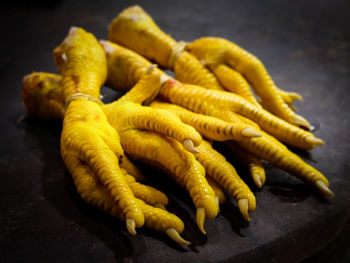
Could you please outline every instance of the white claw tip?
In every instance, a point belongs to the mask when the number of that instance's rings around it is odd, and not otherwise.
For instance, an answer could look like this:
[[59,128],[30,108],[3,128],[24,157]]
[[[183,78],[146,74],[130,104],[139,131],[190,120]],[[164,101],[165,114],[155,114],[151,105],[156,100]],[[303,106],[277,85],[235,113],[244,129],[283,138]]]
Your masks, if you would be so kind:
[[243,136],[248,137],[260,137],[262,136],[261,133],[260,133],[255,130],[251,128],[246,128],[242,130],[241,133]]
[[248,200],[244,198],[245,199],[239,199],[238,202],[238,206],[240,211],[242,215],[247,221],[251,221],[251,220],[248,213]]
[[206,213],[204,207],[199,207],[198,209],[197,207],[196,217],[197,225],[202,233],[206,235],[206,232],[204,228],[204,222],[206,218]]
[[255,173],[253,175],[252,173],[253,180],[254,182],[257,187],[262,188],[263,184],[262,180],[259,174]]
[[183,141],[183,145],[184,149],[192,153],[199,153],[199,151],[195,148],[192,140],[190,139],[186,139]]
[[318,179],[315,183],[316,188],[325,196],[327,197],[334,198],[335,195],[334,194],[326,185],[323,181],[319,180]]
[[311,130],[311,125],[306,119],[301,116],[297,114],[294,115],[294,120],[293,120],[295,125],[300,126],[307,129],[307,130]]
[[305,138],[305,142],[313,145],[324,145],[324,141],[316,137],[312,136],[309,136]]
[[166,231],[165,231],[168,236],[177,243],[181,245],[185,245],[187,246],[191,244],[192,243],[182,238],[179,233],[175,229],[171,227],[171,228],[166,229]]
[[135,219],[127,218],[126,221],[126,226],[128,231],[131,235],[135,236],[137,233],[135,229],[136,228],[136,224],[134,220]]

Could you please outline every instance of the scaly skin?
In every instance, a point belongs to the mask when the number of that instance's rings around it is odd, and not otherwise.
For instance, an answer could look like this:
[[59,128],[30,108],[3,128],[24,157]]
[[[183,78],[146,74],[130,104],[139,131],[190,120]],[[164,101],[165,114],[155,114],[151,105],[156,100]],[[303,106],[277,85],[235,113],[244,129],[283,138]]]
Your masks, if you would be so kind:
[[[72,176],[78,192],[86,203],[90,204],[106,212],[122,221],[126,221],[125,215],[120,208],[111,197],[104,185],[102,185],[91,169],[86,165],[77,160],[77,162],[72,165],[76,168],[72,171]],[[145,217],[145,225],[149,228],[158,231],[168,233],[169,229],[174,229],[178,233],[182,233],[184,229],[184,224],[177,216],[164,210],[156,208],[146,204],[140,199],[136,199],[136,201],[140,207]],[[188,245],[190,243],[179,237],[175,238],[172,236],[170,237],[180,244]]]
[[201,153],[195,154],[196,159],[202,164],[205,169],[207,173],[211,177],[231,195],[239,203],[240,200],[244,199],[248,201],[248,206],[245,208],[239,207],[242,214],[248,221],[249,219],[248,211],[254,211],[256,207],[256,201],[254,195],[249,188],[244,182],[238,175],[234,167],[230,163],[226,161],[225,157],[218,152],[212,148],[211,144],[204,140],[203,140],[201,145],[197,148],[199,148]]
[[[147,68],[149,68],[152,64],[134,52],[125,48],[119,46],[108,41],[100,41],[106,52],[109,73],[108,76],[108,84],[115,89],[119,90],[123,89],[127,86],[136,82],[140,79],[132,80],[133,77],[140,78],[145,74]],[[224,138],[229,139],[239,139],[243,136],[254,137],[259,136],[258,131],[257,133],[258,126],[252,128],[248,125],[242,124],[242,125],[237,122],[229,124],[224,124],[219,120],[211,118],[206,119],[203,115],[203,126],[206,125],[211,128],[210,134],[217,139],[221,137],[220,141]],[[151,89],[144,89],[142,92],[135,89],[133,93],[129,95],[135,101],[136,97],[142,96],[143,92],[148,92],[146,97],[155,92],[161,92],[162,88],[158,85],[161,88],[157,90]],[[159,74],[162,79],[169,78],[164,72],[156,68],[154,70],[156,75]],[[174,117],[169,117],[167,116],[169,124],[176,129],[177,124],[173,121]],[[232,125],[232,131],[225,135],[222,129],[225,125],[228,127],[228,131]],[[179,127],[179,130],[182,134],[185,129]],[[250,128],[255,131],[242,131],[247,129],[245,128]],[[142,103],[142,99],[138,99],[137,103]],[[158,114],[157,118],[159,119],[163,115]],[[151,112],[159,112],[155,109]],[[185,119],[181,120],[186,123]],[[119,73],[123,71],[123,75]]]
[[[223,66],[226,64],[244,75],[244,76],[252,85],[257,94],[262,98],[263,107],[290,123],[310,129],[310,124],[302,117],[294,113],[290,107],[290,103],[295,99],[301,98],[300,94],[293,93],[281,92],[274,84],[261,61],[236,45],[224,39],[216,38],[203,38],[186,45],[177,42],[168,35],[161,31],[150,16],[140,6],[133,6],[126,9],[115,18],[110,26],[110,30],[108,39],[131,49],[153,61],[155,61],[164,67],[174,70],[175,75],[177,79],[184,83],[200,85],[209,89],[224,90],[221,84],[226,88],[230,89],[234,84],[229,81],[237,82],[231,76],[232,71],[224,75],[214,71],[210,72],[203,64],[209,66],[212,70],[216,65]],[[252,103],[260,107],[255,98],[250,96]],[[216,40],[206,44],[213,39]],[[187,49],[190,53],[186,52]]]
[[[329,185],[327,178],[314,168],[303,161],[295,154],[289,151],[288,148],[278,141],[273,137],[263,132],[262,131],[263,136],[257,141],[255,138],[238,142],[237,143],[238,145],[262,159],[266,160],[273,165],[280,168],[297,177],[312,186],[316,186],[320,191],[322,191],[317,185],[318,180],[319,181],[323,182],[324,185],[328,187]],[[335,196],[330,190],[322,194],[331,197]]]
[[118,133],[108,122],[100,106],[94,102],[83,100],[85,99],[77,99],[71,102],[65,114],[61,139],[61,155],[70,173],[74,172],[76,163],[79,161],[89,166],[109,192],[111,197],[119,206],[127,218],[133,219],[137,227],[141,227],[144,222],[143,214],[139,207],[131,190],[125,180],[119,166],[119,160],[121,160],[123,155],[123,151],[120,145]]
[[[315,137],[310,133],[290,124],[262,109],[256,107],[239,96],[229,92],[214,90],[210,90],[194,85],[182,84],[178,81],[171,80],[165,83],[159,91],[159,95],[166,100],[195,112],[213,116],[210,112],[226,112],[225,115],[232,115],[232,111],[242,115],[256,122],[264,130],[278,139],[292,146],[303,149],[311,149],[316,145],[322,145],[323,141]],[[109,78],[108,84],[113,88],[117,90],[123,89],[131,83],[138,80],[130,81],[125,76],[119,78],[119,71],[121,63],[124,67],[123,72],[130,73],[130,78],[135,77],[139,78],[151,64],[139,55],[129,50],[107,41],[103,41],[102,44],[107,54],[108,68],[109,76],[118,76],[118,78]],[[240,116],[236,115],[236,119],[252,125],[254,129],[258,126],[244,119]],[[166,74],[158,69],[159,74]],[[124,64],[122,61],[128,61]],[[112,80],[116,80],[115,84]],[[230,119],[226,121],[232,122]]]
[[[305,127],[310,129],[310,124],[303,118],[293,112],[280,95],[275,84],[269,75],[263,64],[260,60],[237,45],[223,38],[211,37],[206,37],[197,40],[187,45],[186,50],[190,52],[200,60],[208,64],[218,65],[225,64],[239,72],[243,75],[252,86],[255,92],[260,96],[263,107],[288,122],[296,125]],[[191,84],[198,84],[194,80]]]
[[191,126],[183,124],[177,116],[170,114],[166,111],[145,106],[140,105],[156,90],[162,85],[161,75],[154,71],[153,73],[143,76],[137,84],[125,95],[118,100],[110,104],[104,106],[104,111],[111,125],[119,132],[132,129],[154,131],[171,137],[184,144],[188,139],[192,142],[194,146],[198,146],[201,142],[201,137],[197,131]]
[[219,141],[236,140],[241,140],[249,135],[249,137],[256,135],[255,137],[261,136],[258,132],[252,129],[251,126],[243,123],[237,122],[230,123],[214,117],[194,113],[182,107],[172,104],[163,102],[159,100],[155,100],[149,105],[153,108],[163,109],[168,111],[179,117],[183,122],[193,127],[201,134],[205,137],[211,140]]
[[[265,131],[282,141],[292,146],[302,149],[310,150],[317,145],[324,145],[323,141],[315,137],[310,133],[286,122],[266,111],[258,108],[241,97],[235,94],[223,91],[209,90],[198,86],[186,84],[181,84],[180,82],[171,80],[167,82],[160,91],[161,98],[170,102],[184,107],[190,110],[199,113],[203,113],[196,110],[201,109],[201,102],[205,102],[209,105],[226,110],[232,111],[242,115],[254,121]],[[196,98],[196,100],[192,102],[191,98]]]
[[100,88],[106,80],[107,73],[106,60],[104,52],[94,36],[80,28],[72,27],[68,35],[61,45],[54,50],[54,56],[56,64],[62,76],[63,94],[65,101],[72,95],[76,93],[83,93],[99,99],[100,92]]
[[170,36],[161,31],[150,16],[139,6],[133,6],[126,9],[117,16],[110,25],[108,39],[113,42],[129,48],[141,54],[151,60],[156,62],[163,67],[173,69],[177,79],[184,82],[189,78],[194,78],[202,84],[206,84],[212,88],[221,90],[223,89],[213,74],[212,74],[192,55],[187,52],[180,52],[182,51],[177,49],[179,44]]
[[[253,104],[257,107],[261,108],[260,104],[257,100],[252,92],[248,83],[242,75],[238,72],[223,64],[217,65],[211,65],[210,68],[215,75],[223,86],[228,90],[242,97]],[[200,86],[207,87],[194,80],[192,83],[195,83]],[[187,81],[188,82],[182,81],[185,83],[191,83],[191,82]]]
[[[171,167],[170,171],[173,177],[183,186],[188,190],[195,204],[199,209],[204,208],[205,212],[204,217],[200,217],[199,225],[203,230],[203,226],[205,217],[210,218],[215,217],[218,212],[214,193],[205,179],[203,167],[195,160],[193,156],[173,141],[168,142],[170,138],[162,136],[161,134],[136,130],[132,122],[120,123],[117,117],[123,118],[130,113],[126,111],[120,113],[119,108],[126,104],[136,104],[132,106],[138,108],[147,108],[154,110],[153,108],[143,107],[135,102],[140,102],[144,99],[141,95],[137,96],[133,96],[133,94],[140,94],[141,90],[151,85],[154,80],[159,84],[159,79],[157,74],[154,75],[145,75],[142,79],[133,89],[118,101],[109,105],[101,106],[105,111],[106,116],[109,116],[109,120],[119,132],[121,136],[121,143],[128,154],[134,158],[139,158],[153,163],[159,159],[160,164],[163,169]],[[140,146],[135,148],[136,141],[133,135],[139,133],[154,136],[155,140],[149,140],[147,144],[142,143],[143,147]],[[40,96],[33,96],[34,99],[37,99],[36,103],[30,103],[30,105],[35,105],[40,108],[40,100],[47,100],[46,93],[42,94],[40,89],[36,89]],[[29,84],[34,83],[33,81],[29,81],[31,77],[35,78],[35,74],[27,77],[26,85],[28,86],[25,90],[35,89],[36,86],[29,88]],[[174,155],[178,165],[171,164],[168,155]],[[157,144],[157,138],[166,144],[168,148],[164,148],[162,144]],[[176,116],[165,111],[171,120]],[[173,129],[174,132],[170,132],[173,137],[177,129]],[[161,158],[153,155],[156,153],[163,158]],[[181,130],[184,125],[177,127]],[[198,190],[203,188],[204,193]],[[34,112],[41,112],[37,110],[31,110]],[[178,177],[187,177],[182,179]],[[130,111],[134,110],[131,107]],[[31,94],[36,93],[32,91]],[[150,126],[145,125],[146,128]],[[185,180],[183,183],[181,180]]]
[[[252,125],[250,127],[259,128],[256,124],[240,115],[233,112],[229,109],[221,107],[224,103],[226,98],[229,102],[234,99],[236,95],[218,91],[211,91],[195,86],[191,88],[178,82],[170,79],[160,90],[160,93],[164,98],[171,97],[171,101],[193,111],[222,119],[229,122],[241,122]],[[283,139],[293,145],[302,149],[310,149],[323,142],[311,134],[287,123],[279,119],[268,113],[267,116],[257,117],[255,112],[257,108],[240,98],[238,99],[243,105],[243,110],[246,103],[249,106],[246,110],[252,109],[254,114],[252,114],[254,118],[260,119],[261,125],[267,124],[265,128],[278,138]],[[108,61],[113,58],[117,62],[119,54],[124,54],[123,58],[129,58],[125,66],[129,68],[124,72],[134,72],[133,76],[141,76],[151,64],[142,57],[131,51],[106,41],[103,45],[107,53],[107,57]],[[280,145],[274,145],[277,141],[270,140],[266,142],[262,141],[261,146],[274,148]],[[117,74],[113,63],[108,63],[109,75]],[[265,152],[260,152],[256,155],[269,161],[269,157],[265,156]],[[109,83],[113,88],[118,89],[122,86],[122,82],[118,82],[116,85]],[[295,174],[295,170],[291,173],[302,178],[308,174]],[[253,142],[246,140],[245,144],[251,144],[249,148],[253,147]],[[256,144],[260,146],[260,140],[256,140]],[[212,95],[205,94],[206,92],[215,93]],[[273,123],[272,128],[268,124],[269,122]],[[295,161],[299,162],[299,159],[291,158]],[[322,194],[327,195],[329,189]],[[129,84],[126,82],[124,88]],[[257,112],[264,112],[262,109]],[[214,96],[208,99],[208,96]],[[124,49],[125,52],[120,51]]]
[[251,153],[245,150],[236,143],[232,141],[230,141],[225,143],[234,154],[237,159],[243,164],[248,171],[250,175],[256,186],[260,188],[263,186],[266,180],[266,175],[265,170],[262,164],[260,159]]
[[122,145],[126,152],[135,158],[150,164],[161,169],[166,172],[176,180],[176,182],[188,191],[198,211],[199,210],[204,209],[205,213],[203,218],[197,221],[199,228],[205,233],[203,226],[205,217],[212,219],[218,214],[218,206],[215,199],[215,193],[209,185],[205,178],[205,173],[204,169],[199,162],[197,162],[192,154],[184,150],[181,144],[171,138],[162,136],[151,132],[134,130],[121,131],[120,134]]
[[78,98],[72,101],[67,105],[71,96],[77,93],[82,93],[95,99],[99,98],[100,88],[105,81],[107,74],[107,64],[105,55],[102,48],[94,36],[80,28],[71,28],[68,35],[62,43],[54,51],[55,61],[62,75],[62,87],[63,97],[67,107],[64,117],[61,138],[61,155],[69,171],[72,173],[75,169],[74,165],[78,160],[89,165],[90,169],[94,172],[101,182],[108,190],[111,196],[124,213],[128,223],[132,222],[132,228],[127,225],[129,232],[134,233],[135,231],[134,226],[141,227],[144,223],[144,216],[133,194],[128,185],[125,181],[119,167],[119,162],[124,154],[120,144],[118,134],[114,128],[109,124],[106,117],[101,108],[96,102],[92,102],[83,98]]

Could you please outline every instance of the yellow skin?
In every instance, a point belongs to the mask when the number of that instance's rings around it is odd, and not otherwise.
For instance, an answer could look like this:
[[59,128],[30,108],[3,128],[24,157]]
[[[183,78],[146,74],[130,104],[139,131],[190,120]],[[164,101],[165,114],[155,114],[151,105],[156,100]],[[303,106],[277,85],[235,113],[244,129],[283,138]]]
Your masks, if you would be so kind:
[[211,177],[232,196],[238,202],[240,211],[246,220],[250,221],[248,211],[254,211],[256,207],[256,201],[254,195],[249,188],[244,182],[238,175],[234,167],[230,163],[226,161],[225,157],[215,150],[214,150],[209,142],[203,140],[201,145],[199,147],[200,153],[195,154],[196,159],[202,164],[205,169],[207,174]]
[[[63,97],[67,108],[64,117],[61,138],[61,155],[70,173],[75,169],[74,165],[79,161],[83,164],[89,166],[109,192],[112,199],[116,202],[125,215],[128,229],[130,233],[135,234],[135,227],[141,227],[144,223],[144,216],[131,190],[125,181],[119,166],[123,153],[116,130],[108,123],[107,119],[100,106],[95,102],[89,101],[100,97],[100,88],[106,80],[107,72],[107,64],[105,55],[103,50],[94,36],[80,28],[73,27],[63,42],[54,51],[55,62],[62,76],[62,85]],[[71,101],[71,96],[80,92],[90,99],[80,98]]]
[[[289,106],[284,100],[280,94],[281,90],[278,89],[269,75],[262,62],[256,57],[235,44],[223,38],[211,37],[204,37],[191,43],[186,46],[186,50],[208,65],[225,65],[237,71],[243,75],[251,85],[259,97],[260,95],[262,106],[277,116],[293,124],[310,129],[310,124],[302,117],[294,113]],[[299,98],[298,94],[294,97],[289,97],[287,93],[283,92],[284,96],[290,99]],[[191,84],[198,84],[194,79]]]
[[[223,86],[228,90],[242,97],[257,107],[261,108],[260,104],[255,97],[250,88],[249,84],[242,75],[238,72],[223,64],[215,64],[209,66],[210,69],[215,75]],[[193,82],[192,82],[194,84],[198,84]],[[201,86],[200,84],[197,85]],[[191,82],[186,82],[189,83]]]
[[[230,111],[241,115],[254,121],[265,131],[281,141],[298,148],[307,150],[311,149],[317,145],[324,145],[323,141],[315,137],[310,133],[306,131],[288,123],[266,111],[255,106],[236,94],[224,91],[210,90],[198,86],[187,84],[182,84],[177,81],[168,81],[162,88],[160,91],[161,98],[186,108],[197,113],[201,113],[205,111],[204,107],[202,103],[206,103],[206,105],[214,107],[213,111]],[[210,111],[206,113],[211,115]]]
[[[232,90],[232,88],[237,82],[241,82],[241,77],[231,71],[226,73],[215,66],[228,66],[240,72],[248,81],[252,86],[256,92],[262,99],[262,103],[264,107],[278,116],[293,124],[310,129],[310,124],[302,117],[294,113],[289,106],[293,100],[301,98],[300,94],[284,92],[278,89],[274,84],[260,60],[234,44],[226,40],[217,38],[203,38],[187,45],[182,43],[178,43],[158,27],[150,16],[140,6],[132,6],[121,12],[113,21],[109,28],[109,32],[108,39],[131,49],[164,67],[174,70],[176,78],[182,82],[199,85],[209,89],[222,90],[227,89]],[[259,105],[251,93],[245,88],[244,94],[247,95],[253,104]],[[211,69],[218,69],[212,73],[201,64],[201,62]],[[203,40],[216,39],[208,44]],[[231,55],[229,61],[227,61],[228,54]],[[184,51],[185,46],[190,53]]]
[[[203,107],[203,103],[213,108],[206,113],[198,112],[208,115],[212,111],[233,111],[255,121],[261,128],[278,139],[292,146],[303,149],[311,149],[316,145],[324,145],[323,141],[315,137],[310,133],[293,125],[250,103],[238,95],[228,92],[216,90],[209,90],[198,86],[186,84],[182,84],[178,81],[170,80],[159,90],[159,95],[163,98],[175,104],[178,104],[192,111],[196,112],[198,107]],[[107,56],[108,69],[114,73],[109,75],[107,83],[116,90],[123,90],[127,87],[131,88],[130,84],[135,84],[144,73],[151,63],[137,54],[127,49],[107,41],[101,41]],[[173,94],[169,94],[169,86],[172,86],[171,90]],[[239,115],[237,118],[242,119]],[[259,126],[255,125],[254,129]],[[166,74],[158,70],[162,74]],[[120,72],[124,73],[121,76]]]
[[[135,182],[139,179],[144,179],[137,167],[124,155],[121,165],[121,173],[135,196],[137,202],[140,206],[145,218],[145,225],[150,228],[165,232],[175,241],[180,244],[190,244],[178,235],[183,231],[183,225],[182,221],[172,214],[155,209],[143,203],[142,201],[154,206],[163,207],[169,203],[166,195],[154,188]],[[42,117],[46,119],[62,119],[64,115],[64,104],[62,100],[63,95],[61,82],[62,78],[58,75],[46,73],[33,73],[24,77],[22,96],[25,108],[29,116],[33,116]],[[71,154],[67,155],[67,162],[77,188],[84,201],[97,207],[107,212],[125,222],[125,216],[120,208],[113,199],[105,186],[101,184],[95,173],[88,164],[80,160]],[[119,138],[114,129],[108,129],[112,133],[103,137],[111,137]],[[87,101],[89,102],[94,109],[97,103]],[[131,233],[135,234],[135,231],[131,229]],[[86,115],[91,117],[92,115],[88,113]],[[96,122],[95,117],[92,122]],[[74,105],[76,101],[71,102]],[[107,125],[103,123],[100,125]]]
[[[188,151],[185,150],[183,146],[176,141],[164,135],[175,137],[178,132],[181,138],[187,129],[200,138],[200,136],[193,128],[182,123],[178,117],[165,111],[142,106],[135,102],[142,102],[148,95],[153,92],[149,87],[157,88],[160,80],[158,74],[145,75],[132,90],[119,100],[108,105],[101,106],[110,123],[119,132],[121,144],[127,153],[134,158],[142,159],[149,163],[155,164],[162,169],[169,171],[176,181],[188,190],[195,204],[199,211],[205,211],[205,213],[199,212],[198,225],[203,232],[204,218],[214,218],[218,212],[218,208],[213,190],[209,186],[205,178],[205,173],[203,168]],[[27,101],[25,101],[29,112],[33,114],[39,114],[45,111],[41,109],[35,109],[43,105],[52,104],[56,105],[58,101],[52,102],[46,102],[47,96],[51,91],[47,89],[42,93],[42,89],[33,92],[34,89],[47,84],[42,84],[36,80],[40,77],[43,82],[52,83],[52,80],[47,79],[52,75],[43,73],[38,73],[25,77],[25,87]],[[131,112],[135,111],[133,107],[141,111],[144,107],[147,111],[154,110],[161,121],[163,115],[168,117],[176,127],[169,127],[169,131],[163,135],[152,132],[148,132],[143,129],[145,128],[150,130],[152,125],[136,126],[134,121],[128,120],[127,116],[134,117]],[[149,118],[156,118],[152,114],[148,116],[142,115],[146,125]],[[154,125],[159,131],[163,131],[162,122]],[[55,92],[59,94],[59,87],[54,85]],[[156,199],[157,203],[165,204],[160,198]],[[141,126],[142,130],[135,128]],[[48,100],[54,100],[53,96]],[[123,105],[130,105],[128,108]],[[35,103],[32,99],[36,99]],[[140,139],[141,143],[137,143]]]
[[249,152],[245,150],[236,143],[232,141],[226,142],[226,144],[234,154],[237,159],[245,166],[249,173],[252,179],[257,187],[262,188],[266,180],[266,175],[265,170],[262,164],[260,159]]
[[[249,211],[255,210],[255,199],[249,189],[239,177],[233,167],[225,161],[225,158],[218,153],[206,142],[200,145],[200,153],[194,155],[206,170],[206,179],[215,192],[215,196],[219,198],[219,203],[223,203],[225,199],[224,194],[216,181],[238,200],[245,199],[249,200]],[[34,115],[43,112],[41,109],[33,110],[43,105],[57,104],[56,101],[47,104],[47,94],[51,94],[51,90],[45,90],[45,94],[40,93],[41,89],[34,92],[35,88],[53,82],[47,78],[52,77],[58,80],[57,76],[43,73],[38,74],[33,74],[27,77],[24,86],[27,93],[30,92],[31,98],[28,94],[26,104],[30,105],[34,108],[28,110]],[[141,156],[145,151],[140,150],[137,154],[129,149],[130,146],[126,143],[125,148],[128,153],[131,153],[134,158],[146,159],[153,164],[159,162],[157,166],[165,170],[165,167],[170,167],[168,161],[159,157]],[[153,102],[151,106],[165,109],[176,113],[180,113],[181,119],[183,120],[184,111],[188,114],[196,115],[178,106],[159,102]],[[159,156],[167,156],[176,155],[176,151],[170,149],[168,153],[162,152],[163,147],[159,147]],[[141,197],[146,191],[136,191],[127,180],[136,197]],[[131,94],[142,94],[135,86],[132,91],[125,97],[135,97]],[[247,218],[248,210],[248,206],[241,206],[240,209],[243,215]],[[120,131],[122,145],[124,141],[123,135],[130,136],[129,130]],[[179,162],[183,162],[186,167],[185,162],[194,162],[186,159],[189,155],[181,155],[183,160],[175,158]],[[161,198],[157,198],[154,202],[148,201],[151,205],[156,202],[165,204]],[[53,85],[56,94],[60,94],[60,86]],[[167,146],[169,143],[165,137],[160,138]],[[115,108],[116,103],[112,103],[109,107]],[[213,169],[213,166],[221,166],[220,169]],[[116,114],[110,113],[106,116],[112,115],[114,119]],[[37,80],[40,76],[44,84]],[[189,119],[194,120],[199,117],[194,118],[190,116]],[[103,105],[103,109],[106,109],[107,105]],[[30,79],[36,80],[30,83]],[[152,145],[152,149],[158,147]],[[227,180],[224,176],[230,177]],[[140,198],[147,202],[145,198]],[[55,99],[51,96],[50,100]],[[153,135],[157,138],[160,136]],[[35,103],[32,99],[36,99]],[[159,139],[154,139],[155,142]],[[175,169],[173,172],[176,173]],[[245,190],[246,194],[243,193]]]
[[[110,74],[108,73],[107,84],[117,90],[123,90],[127,87],[131,88],[144,75],[146,71],[152,64],[141,56],[132,51],[107,41],[100,41],[106,53],[108,67]],[[192,121],[190,125],[197,129],[201,125],[206,125],[208,129],[204,129],[209,133],[204,135],[216,140],[227,140],[232,139],[239,140],[245,137],[257,137],[261,135],[257,132],[258,126],[252,128],[250,124],[242,124],[238,122],[232,123],[226,123],[221,120],[204,116],[197,116],[198,120],[197,127]],[[157,75],[158,74],[163,78],[172,79],[162,71],[157,68],[153,69]],[[160,92],[163,90],[159,85],[159,89],[150,90],[148,95]],[[178,115],[185,124],[190,118],[183,118]],[[173,121],[170,121],[171,126],[176,126]],[[137,91],[131,96],[135,98]]]
[[[164,99],[194,112],[218,118],[230,123],[243,123],[254,129],[259,129],[258,125],[251,120],[256,120],[261,127],[280,140],[287,142],[289,144],[302,149],[311,149],[317,145],[322,145],[323,141],[315,137],[310,133],[290,124],[262,109],[256,107],[236,94],[222,91],[210,90],[195,85],[181,84],[180,82],[170,79],[162,85],[159,91],[159,96]],[[278,159],[269,149],[287,148],[274,138],[263,131],[259,130],[261,137],[251,138],[243,138],[242,143],[239,145],[246,150],[251,152],[260,158],[270,162],[318,188],[321,193],[327,196],[333,196],[333,193],[328,189],[329,184],[328,180],[320,173],[304,162],[297,156],[288,150],[278,151],[280,162],[275,161]],[[150,65],[145,59],[133,52],[109,42],[103,41],[102,44],[107,54],[108,68],[109,75],[118,75],[118,66],[114,67],[113,61],[118,61],[119,54],[123,53],[123,59],[127,58],[125,64],[120,61],[118,65],[123,64],[125,73],[130,72],[130,76],[141,76],[145,73],[145,68]],[[118,90],[120,85],[126,87],[131,80],[123,85],[124,78],[119,78],[119,81],[114,85],[113,80],[108,82],[111,87]],[[306,169],[289,169],[294,165],[301,167]],[[248,119],[236,113],[237,112],[252,119]],[[211,133],[205,133],[206,136]],[[229,105],[224,107],[221,105]],[[195,116],[192,120],[196,120]]]
[[[92,170],[87,166],[78,161],[74,166],[72,174],[73,179],[79,193],[84,201],[106,212],[122,221],[126,220],[124,213],[116,203],[105,186],[100,183],[100,181]],[[148,228],[167,233],[174,241],[182,245],[189,245],[190,243],[181,238],[179,234],[183,232],[184,228],[184,224],[177,216],[162,209],[156,208],[148,205],[140,199],[135,198],[144,215],[145,219],[145,224]]]

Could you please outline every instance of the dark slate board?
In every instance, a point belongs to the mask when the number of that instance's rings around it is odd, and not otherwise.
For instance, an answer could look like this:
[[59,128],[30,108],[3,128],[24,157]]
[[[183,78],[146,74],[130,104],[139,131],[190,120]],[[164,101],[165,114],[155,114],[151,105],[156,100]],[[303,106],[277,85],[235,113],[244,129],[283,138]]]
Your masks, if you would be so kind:
[[[137,237],[131,237],[125,230],[123,224],[83,203],[76,192],[71,179],[61,160],[59,150],[60,122],[45,122],[33,119],[17,124],[17,120],[24,114],[20,96],[22,76],[33,71],[57,72],[52,57],[52,51],[63,39],[72,25],[80,26],[93,33],[99,38],[106,38],[108,25],[117,13],[136,1],[9,1],[2,4],[0,20],[1,35],[0,52],[1,106],[0,153],[0,262],[198,262],[234,261],[239,262],[299,262],[315,254],[321,253],[305,262],[347,262],[350,254],[344,250],[349,248],[350,169],[350,110],[350,30],[350,1],[178,1],[138,1],[153,16],[162,29],[178,39],[189,41],[204,35],[222,36],[234,41],[262,59],[276,83],[284,89],[301,92],[305,102],[297,104],[301,113],[319,127],[315,134],[326,141],[326,146],[317,148],[311,152],[298,152],[302,158],[329,177],[336,199],[327,200],[291,176],[266,164],[268,175],[265,187],[261,190],[252,187],[257,197],[257,209],[252,215],[251,224],[241,218],[234,202],[225,203],[218,218],[206,222],[207,236],[202,235],[195,225],[194,208],[184,190],[176,186],[161,173],[143,166],[144,173],[151,176],[151,181],[168,194],[170,199],[169,210],[181,217],[186,226],[183,236],[194,243],[188,248],[181,248],[168,239],[166,235],[146,229],[139,230]],[[108,100],[119,95],[104,88]],[[231,159],[230,154],[220,145],[216,145]],[[245,174],[240,172],[251,186],[251,182]]]

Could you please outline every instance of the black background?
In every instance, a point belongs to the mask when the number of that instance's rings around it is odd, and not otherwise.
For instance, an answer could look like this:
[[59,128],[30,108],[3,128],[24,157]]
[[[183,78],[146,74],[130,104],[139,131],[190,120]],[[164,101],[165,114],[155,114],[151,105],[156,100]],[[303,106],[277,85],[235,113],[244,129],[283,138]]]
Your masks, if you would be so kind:
[[[9,1],[2,4],[0,15],[1,40],[0,45],[1,114],[0,147],[0,262],[184,262],[197,261],[208,262],[225,261],[248,262],[348,262],[350,258],[349,250],[350,234],[350,180],[349,176],[350,160],[350,105],[350,1],[301,1],[137,1],[152,16],[160,27],[176,39],[190,41],[202,36],[212,35],[228,38],[258,56],[263,62],[279,87],[301,93],[305,100],[297,104],[301,114],[318,127],[316,134],[326,141],[326,146],[314,149],[311,153],[298,151],[301,157],[326,175],[337,198],[329,201],[296,179],[278,169],[265,164],[268,175],[266,184],[262,190],[257,190],[238,164],[237,169],[255,193],[257,198],[257,210],[251,214],[252,220],[249,224],[242,219],[234,202],[225,203],[218,218],[206,222],[207,237],[201,234],[195,225],[194,208],[186,193],[158,171],[142,166],[143,173],[150,177],[150,182],[168,194],[170,201],[168,209],[178,215],[185,223],[184,237],[194,243],[188,248],[182,248],[173,243],[166,235],[142,228],[136,237],[132,237],[127,233],[123,224],[83,203],[76,192],[70,176],[64,167],[59,151],[60,122],[46,122],[34,119],[16,123],[24,113],[20,95],[22,77],[33,71],[57,72],[51,51],[63,40],[71,26],[79,26],[101,38],[106,38],[108,25],[118,13],[136,1],[39,1]],[[115,99],[119,94],[103,88],[107,100]],[[217,143],[218,148],[234,163],[230,153]]]

